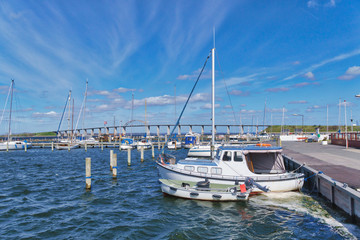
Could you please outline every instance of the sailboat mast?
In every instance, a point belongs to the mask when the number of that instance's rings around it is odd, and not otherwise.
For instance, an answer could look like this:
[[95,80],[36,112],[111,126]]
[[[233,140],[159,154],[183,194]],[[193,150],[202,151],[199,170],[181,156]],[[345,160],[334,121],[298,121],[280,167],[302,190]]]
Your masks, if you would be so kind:
[[68,131],[69,133],[68,138],[69,140],[70,132],[70,124],[71,110],[71,89],[69,92],[69,97],[68,99],[69,103],[68,116],[68,120],[67,118],[68,122]]
[[14,81],[12,78],[11,87],[11,93],[10,104],[9,119],[9,123],[8,138],[8,142],[10,141],[11,129],[11,124],[12,108],[13,93],[13,89]]
[[215,46],[212,50],[212,132],[211,149],[211,158],[215,157],[214,156],[213,150],[215,145]]
[[86,82],[86,86],[84,100],[83,116],[82,121],[82,128],[85,129],[84,123],[85,119],[86,105],[87,95],[88,83],[88,79]]
[[72,109],[72,118],[71,121],[72,119],[71,133],[71,143],[72,143],[74,135],[73,129],[74,115],[74,99],[72,99],[73,101],[73,102],[72,106],[73,104]]

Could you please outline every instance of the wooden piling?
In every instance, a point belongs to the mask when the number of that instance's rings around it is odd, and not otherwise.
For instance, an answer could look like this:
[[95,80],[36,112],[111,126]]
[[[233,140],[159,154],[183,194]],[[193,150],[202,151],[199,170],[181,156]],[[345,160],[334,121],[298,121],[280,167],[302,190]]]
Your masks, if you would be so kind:
[[101,151],[103,151],[103,142],[101,140]]
[[112,161],[113,159],[113,166],[112,168],[113,178],[117,178],[117,154],[113,154]]
[[54,142],[51,142],[51,150],[54,151]]
[[91,189],[91,159],[92,158],[88,157],[86,159],[86,189]]
[[68,151],[70,151],[70,142],[68,142]]
[[85,140],[84,149],[85,147],[85,152],[87,152],[87,144]]
[[24,149],[26,153],[27,151],[27,142],[25,142],[25,144]]
[[127,149],[128,153],[128,166],[132,165],[131,164],[131,149]]
[[154,145],[152,145],[152,158],[155,158],[154,149]]
[[141,146],[141,162],[145,161],[144,160],[144,148],[145,147]]
[[158,149],[159,151],[161,146],[160,145],[160,137],[158,137]]
[[114,154],[112,149],[111,151],[110,149],[110,171],[114,170],[113,169],[113,154]]

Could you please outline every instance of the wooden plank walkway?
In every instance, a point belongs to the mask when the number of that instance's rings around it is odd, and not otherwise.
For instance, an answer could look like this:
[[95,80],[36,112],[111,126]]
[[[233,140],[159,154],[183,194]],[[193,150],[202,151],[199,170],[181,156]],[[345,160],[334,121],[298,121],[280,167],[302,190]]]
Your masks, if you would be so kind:
[[318,171],[320,171],[332,178],[340,182],[348,184],[349,187],[356,189],[360,189],[360,150],[351,148],[347,149],[343,146],[331,145],[322,145],[319,143],[291,142],[282,142],[283,149],[283,153],[301,163],[306,163],[306,165]]

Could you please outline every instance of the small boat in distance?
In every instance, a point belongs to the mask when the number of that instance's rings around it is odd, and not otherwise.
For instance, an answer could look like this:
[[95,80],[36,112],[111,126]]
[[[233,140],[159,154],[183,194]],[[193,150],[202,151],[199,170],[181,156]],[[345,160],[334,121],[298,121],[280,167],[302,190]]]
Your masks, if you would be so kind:
[[137,142],[136,147],[137,145],[137,150],[141,150],[142,147],[144,150],[149,149],[152,147],[152,144],[148,139],[144,138],[142,139],[141,140]]
[[121,147],[120,145],[121,150],[133,149],[134,147],[134,142],[132,138],[125,138],[121,140]]
[[200,144],[200,134],[191,132],[190,132],[185,135],[185,141],[184,148],[192,148],[192,147]]
[[[9,89],[8,98],[10,93],[10,100],[9,119],[8,132],[7,141],[3,142],[0,142],[0,151],[17,150],[28,148],[31,148],[31,143],[27,143],[27,141],[12,141],[11,138],[11,126],[12,106],[13,97],[14,83],[14,79],[13,81],[12,79],[11,84]],[[4,110],[5,112],[5,110],[7,103],[6,101]],[[4,113],[1,115],[3,116]],[[1,125],[1,121],[0,123]]]

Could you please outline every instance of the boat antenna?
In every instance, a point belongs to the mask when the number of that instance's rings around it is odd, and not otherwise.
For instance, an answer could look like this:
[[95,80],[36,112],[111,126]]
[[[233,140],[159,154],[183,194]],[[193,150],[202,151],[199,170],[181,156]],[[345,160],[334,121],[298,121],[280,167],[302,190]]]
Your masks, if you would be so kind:
[[[205,68],[207,62],[211,55],[211,52],[210,52],[206,59],[202,68],[192,89],[184,106],[180,114],[178,119],[171,132],[170,135],[169,139],[171,139],[175,129],[179,124],[181,118],[191,97],[198,82]],[[163,145],[162,154],[164,154],[165,147]]]

